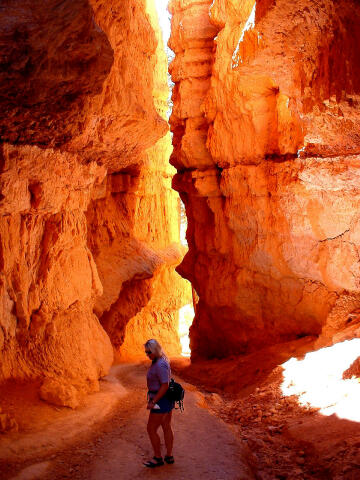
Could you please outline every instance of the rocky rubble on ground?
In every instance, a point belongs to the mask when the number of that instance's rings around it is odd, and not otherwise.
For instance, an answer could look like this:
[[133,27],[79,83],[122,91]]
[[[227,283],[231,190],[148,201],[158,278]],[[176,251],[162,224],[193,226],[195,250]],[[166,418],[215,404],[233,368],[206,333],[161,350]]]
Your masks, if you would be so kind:
[[[350,435],[346,438],[340,436],[333,445],[321,445],[320,451],[317,447],[315,438],[300,436],[296,436],[297,428],[313,422],[313,427],[316,431],[316,420],[318,416],[318,409],[307,406],[299,406],[297,395],[283,396],[281,389],[281,366],[274,372],[278,379],[259,387],[249,395],[234,399],[222,399],[218,394],[211,394],[206,396],[207,405],[218,414],[225,422],[236,426],[242,441],[246,444],[249,449],[250,460],[257,479],[262,480],[286,479],[291,480],[317,479],[336,480],[345,479],[352,480],[360,477],[356,477],[360,459],[360,438]],[[328,431],[329,440],[332,436],[331,430]]]
[[[299,407],[295,396],[289,397],[283,397],[274,384],[255,389],[254,393],[246,397],[229,402],[221,416],[226,422],[235,423],[239,428],[242,440],[247,443],[254,457],[258,478],[262,480],[279,479],[303,479],[306,473],[315,474],[316,472],[310,467],[310,471],[306,472],[305,464],[307,463],[306,454],[306,445],[299,445],[295,442],[288,439],[284,439],[283,435],[287,428],[288,423],[299,416]],[[314,414],[316,410],[309,407],[301,414],[305,416]]]

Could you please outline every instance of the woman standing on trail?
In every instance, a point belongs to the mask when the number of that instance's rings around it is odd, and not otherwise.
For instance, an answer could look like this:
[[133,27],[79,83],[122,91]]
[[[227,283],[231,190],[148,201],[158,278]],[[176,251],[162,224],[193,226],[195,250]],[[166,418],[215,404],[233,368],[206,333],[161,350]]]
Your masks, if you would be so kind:
[[[147,429],[154,452],[154,458],[143,464],[147,467],[152,468],[164,465],[164,461],[169,464],[174,464],[174,459],[172,455],[173,443],[173,433],[171,425],[172,411],[174,407],[174,402],[170,401],[166,396],[171,376],[171,371],[169,361],[164,353],[160,344],[154,339],[150,339],[144,345],[146,354],[152,362],[147,374],[148,399],[148,403],[147,407],[150,411],[147,427]],[[160,446],[160,438],[156,430],[161,426],[163,430],[166,449],[166,457],[162,458]]]

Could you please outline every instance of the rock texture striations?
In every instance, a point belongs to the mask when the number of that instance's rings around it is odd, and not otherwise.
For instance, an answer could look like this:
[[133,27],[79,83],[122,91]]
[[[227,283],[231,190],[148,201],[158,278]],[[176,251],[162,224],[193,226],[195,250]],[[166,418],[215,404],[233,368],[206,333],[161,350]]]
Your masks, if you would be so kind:
[[98,378],[106,374],[113,360],[113,345],[118,350],[122,343],[127,322],[134,318],[129,330],[137,330],[137,344],[126,346],[131,351],[139,347],[150,335],[164,329],[162,340],[172,336],[171,353],[179,350],[176,332],[176,311],[185,301],[184,282],[174,270],[182,255],[179,245],[179,210],[177,194],[171,190],[172,167],[168,165],[171,143],[165,116],[167,95],[165,54],[160,55],[159,31],[152,1],[83,0],[58,2],[54,0],[46,2],[16,0],[6,2],[0,14],[0,103],[3,114],[0,123],[1,141],[0,162],[0,379],[43,378],[42,397],[52,402],[74,407],[79,404],[84,393],[98,389]]
[[230,355],[250,351],[265,345],[309,335],[319,335],[319,346],[332,341],[342,332],[355,333],[360,303],[359,263],[360,139],[358,128],[360,117],[360,59],[358,54],[360,10],[358,1],[300,0],[290,3],[285,0],[214,0],[173,0],[170,5],[173,13],[171,47],[177,54],[170,70],[175,84],[171,125],[174,136],[174,151],[170,161],[179,171],[173,181],[185,204],[189,224],[187,234],[189,250],[178,270],[193,283],[199,297],[195,320],[191,330],[192,358]]

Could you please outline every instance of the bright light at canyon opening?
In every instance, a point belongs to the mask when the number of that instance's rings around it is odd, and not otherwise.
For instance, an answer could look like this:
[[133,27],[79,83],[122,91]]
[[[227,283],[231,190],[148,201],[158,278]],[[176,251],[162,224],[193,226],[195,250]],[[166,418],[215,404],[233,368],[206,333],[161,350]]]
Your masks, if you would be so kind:
[[189,329],[193,321],[194,315],[193,305],[189,304],[182,307],[179,311],[179,333],[180,341],[182,349],[182,356],[186,357],[190,357],[191,352],[190,348]]
[[284,378],[282,386],[282,391],[285,396],[297,395],[299,404],[319,408],[322,415],[329,416],[335,414],[339,418],[360,422],[360,384],[357,378],[343,379],[343,372],[349,368],[359,355],[360,347],[360,339],[353,339],[306,354],[304,360],[291,359],[282,365]]
[[170,36],[170,28],[171,30],[170,14],[167,9],[168,4],[168,0],[155,0],[155,4],[158,15],[160,27],[162,31],[164,43],[165,47],[166,47],[168,40]]

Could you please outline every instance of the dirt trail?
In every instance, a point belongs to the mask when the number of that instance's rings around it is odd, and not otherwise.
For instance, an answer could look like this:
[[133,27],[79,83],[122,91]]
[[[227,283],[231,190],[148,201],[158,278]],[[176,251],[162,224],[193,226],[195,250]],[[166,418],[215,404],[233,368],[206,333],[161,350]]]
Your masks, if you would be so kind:
[[[211,480],[245,480],[254,478],[246,462],[245,454],[234,430],[201,406],[202,396],[194,386],[187,385],[184,413],[175,410],[174,415],[175,449],[174,447],[175,464],[162,467],[153,470],[145,468],[141,463],[152,456],[152,452],[146,431],[146,424],[148,413],[145,408],[145,391],[144,387],[146,370],[146,365],[124,364],[116,367],[116,375],[127,392],[120,400],[119,405],[105,421],[93,427],[90,438],[80,435],[72,445],[57,452],[40,455],[30,461],[26,466],[14,463],[1,478],[15,480],[56,480],[68,478],[76,480],[106,480],[119,479],[124,480],[149,478],[181,480],[196,478]],[[38,440],[42,444],[41,433]]]

